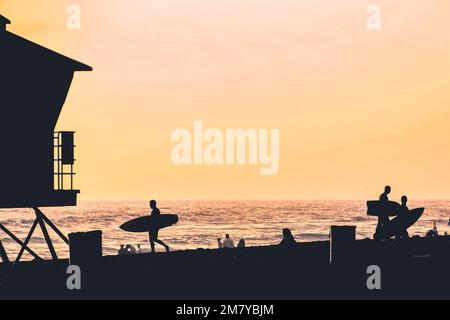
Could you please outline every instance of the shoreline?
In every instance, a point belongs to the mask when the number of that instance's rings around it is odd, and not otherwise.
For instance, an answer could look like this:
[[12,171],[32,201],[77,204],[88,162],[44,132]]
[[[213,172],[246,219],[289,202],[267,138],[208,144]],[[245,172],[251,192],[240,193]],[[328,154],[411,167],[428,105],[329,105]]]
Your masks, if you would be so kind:
[[[80,262],[83,278],[81,291],[69,291],[66,287],[68,260],[36,262],[21,262],[5,277],[8,268],[4,264],[0,265],[1,284],[0,298],[81,299],[233,299],[341,299],[346,298],[359,299],[450,298],[450,280],[447,273],[450,268],[450,237],[422,238],[417,237],[406,241],[395,241],[377,242],[373,240],[357,240],[345,246],[341,253],[342,258],[330,264],[330,241],[301,243],[291,247],[268,246],[228,249],[199,249],[165,253],[116,256],[105,256],[95,260]],[[368,276],[367,267],[378,264],[382,272],[382,290],[370,291],[366,285]]]

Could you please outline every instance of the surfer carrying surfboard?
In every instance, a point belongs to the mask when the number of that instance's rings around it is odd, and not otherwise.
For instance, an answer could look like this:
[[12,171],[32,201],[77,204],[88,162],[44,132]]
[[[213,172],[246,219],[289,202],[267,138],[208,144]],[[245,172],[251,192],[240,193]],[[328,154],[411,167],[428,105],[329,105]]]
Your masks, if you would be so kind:
[[[389,223],[389,216],[384,214],[380,214],[378,217],[378,224],[376,230],[377,233],[382,229],[385,224]],[[389,201],[388,195],[391,193],[391,187],[386,185],[384,193],[381,194],[379,198],[380,203],[381,202],[388,203]]]
[[[390,191],[390,188],[386,187],[386,192],[380,196],[380,200],[376,201],[368,201],[367,204],[368,209],[367,214],[371,216],[376,216],[379,218],[379,222],[376,233],[374,235],[374,240],[387,240],[394,237],[398,240],[408,239],[409,237],[407,230],[412,226],[420,219],[426,208],[418,208],[411,210],[407,207],[408,198],[404,195],[401,200],[402,204],[391,201],[389,201],[387,196]],[[394,217],[391,221],[388,217]]]
[[124,223],[120,227],[123,231],[135,233],[148,233],[151,247],[151,252],[154,253],[155,251],[155,242],[165,247],[166,251],[169,252],[169,247],[162,241],[158,239],[158,233],[160,229],[166,228],[175,225],[179,220],[178,215],[174,214],[161,214],[159,209],[157,208],[157,204],[155,200],[150,201],[151,214],[146,213],[146,215],[129,221]]
[[[151,249],[151,253],[155,253],[155,243],[157,243],[165,247],[166,251],[169,252],[169,246],[168,246],[162,241],[158,239],[158,235],[159,229],[156,225],[149,230],[149,237]],[[161,215],[160,211],[157,207],[157,203],[155,200],[151,200],[150,203],[150,208],[152,209],[151,214],[152,217],[160,216]]]
[[[410,211],[408,207],[407,208],[407,203],[408,199],[407,196],[402,196],[401,201],[401,205],[399,209],[397,215],[401,222],[402,221],[407,219],[410,213]],[[407,230],[404,226],[400,226],[397,234],[396,235],[396,239],[400,240],[401,239],[408,239],[409,235]]]

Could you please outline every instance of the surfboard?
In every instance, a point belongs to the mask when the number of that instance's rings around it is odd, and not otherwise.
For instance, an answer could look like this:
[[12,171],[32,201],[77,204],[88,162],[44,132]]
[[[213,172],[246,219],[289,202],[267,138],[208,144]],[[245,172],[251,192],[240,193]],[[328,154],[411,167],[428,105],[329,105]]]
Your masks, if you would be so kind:
[[128,232],[139,233],[144,232],[148,232],[154,229],[161,229],[169,227],[177,223],[179,219],[177,215],[173,214],[162,214],[153,216],[151,215],[145,216],[131,220],[127,222],[120,226],[120,230],[121,229]]
[[385,202],[379,201],[368,201],[367,203],[367,207],[368,209],[367,214],[370,216],[384,216],[393,217],[397,215],[397,212],[400,207],[400,204],[396,202],[392,201]]
[[384,227],[376,234],[376,238],[381,239],[388,239],[396,235],[399,230],[406,230],[412,226],[420,219],[424,212],[426,208],[419,208],[408,211],[410,212],[404,216],[395,218],[388,223],[384,225]]

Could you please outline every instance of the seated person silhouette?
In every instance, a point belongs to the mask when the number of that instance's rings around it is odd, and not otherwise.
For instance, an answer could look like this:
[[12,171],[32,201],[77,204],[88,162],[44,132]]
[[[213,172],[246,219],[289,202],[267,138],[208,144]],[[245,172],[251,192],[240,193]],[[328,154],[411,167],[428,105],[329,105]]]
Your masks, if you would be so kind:
[[237,248],[245,248],[246,246],[245,239],[241,239],[238,243]]
[[[426,236],[427,238],[432,237],[438,237],[439,235],[438,228],[437,230],[436,222],[433,222],[433,229],[431,229],[427,231]],[[450,222],[449,223],[450,225]]]
[[[378,220],[378,224],[376,230],[376,234],[381,230],[384,225],[390,221],[388,216],[386,215],[379,215]],[[389,200],[388,196],[391,192],[391,187],[386,185],[384,193],[381,194],[379,198],[380,203],[381,202],[386,202],[386,204]]]
[[[158,235],[159,229],[158,227],[153,227],[149,232],[149,237],[151,249],[151,253],[155,253],[155,242],[165,247],[167,253],[168,251],[169,253],[169,246],[168,246],[162,241],[158,239]],[[151,200],[150,203],[150,207],[152,210],[150,215],[155,216],[160,215],[160,211],[157,207],[157,203],[155,200]]]
[[126,254],[136,254],[136,250],[132,245],[128,244],[127,244],[125,248]]
[[[401,205],[397,213],[398,219],[402,220],[406,218],[407,218],[410,213],[408,206],[407,208],[407,203],[408,199],[406,196],[402,196],[401,201]],[[407,230],[404,228],[400,228],[395,236],[397,240],[406,239],[410,238],[409,237]]]
[[296,244],[298,242],[296,242],[294,237],[292,234],[291,230],[287,228],[286,228],[282,230],[283,238],[279,245],[282,246],[291,246]]
[[222,241],[220,237],[219,239],[218,237],[217,242],[218,249],[222,249],[223,247]]
[[234,244],[232,239],[231,239],[229,234],[226,234],[226,237],[224,241],[223,242],[223,247],[226,248],[234,248]]
[[118,251],[118,255],[125,255],[126,253],[125,245],[123,244],[121,244],[120,249]]
[[125,249],[127,252],[127,254],[136,254],[136,248],[131,245],[132,244],[127,244],[127,247],[126,245]]

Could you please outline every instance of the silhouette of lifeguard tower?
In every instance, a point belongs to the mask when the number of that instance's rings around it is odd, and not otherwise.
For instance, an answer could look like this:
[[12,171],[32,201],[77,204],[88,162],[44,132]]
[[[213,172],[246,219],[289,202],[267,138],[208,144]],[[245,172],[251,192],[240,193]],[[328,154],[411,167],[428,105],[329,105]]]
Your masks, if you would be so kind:
[[[41,258],[27,246],[35,229],[39,224],[53,258],[58,259],[46,226],[51,228],[68,244],[68,239],[42,212],[38,207],[76,206],[79,190],[75,190],[73,185],[74,147],[74,132],[54,132],[58,119],[66,99],[75,71],[92,71],[91,67],[64,56],[7,31],[8,19],[0,15],[0,209],[23,208],[32,208],[37,216],[27,238],[23,242],[0,222],[0,228],[22,247],[15,262],[19,261],[25,250],[37,259]],[[4,262],[10,262],[0,240],[0,253]]]

